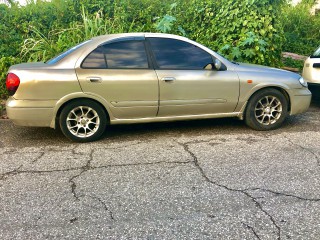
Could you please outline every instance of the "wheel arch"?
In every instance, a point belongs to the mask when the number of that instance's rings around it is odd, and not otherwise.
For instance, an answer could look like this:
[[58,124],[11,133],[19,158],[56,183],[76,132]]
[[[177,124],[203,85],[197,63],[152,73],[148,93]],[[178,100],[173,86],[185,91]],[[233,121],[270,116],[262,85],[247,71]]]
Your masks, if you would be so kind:
[[70,98],[67,99],[58,101],[56,105],[55,112],[54,116],[50,125],[50,127],[55,128],[55,129],[59,128],[59,119],[61,112],[65,106],[66,106],[72,102],[78,101],[81,100],[89,100],[99,104],[104,111],[107,117],[107,122],[109,125],[110,121],[110,113],[108,107],[100,101],[98,99],[90,97],[91,96],[78,96]]
[[[280,127],[290,112],[290,97],[289,93],[282,88],[278,87],[269,86],[267,87],[261,88],[253,93],[247,101],[244,109],[243,116],[246,125],[255,130],[261,131],[272,130]],[[256,116],[256,109],[255,107],[258,101],[262,104],[260,101],[262,96],[264,98],[269,95],[267,94],[271,94],[277,98],[282,99],[282,103],[281,104],[285,106],[279,110],[273,110],[277,113],[274,116],[271,110],[271,105],[268,106],[270,112],[266,112],[261,110],[263,108],[259,108],[261,115]],[[264,122],[266,115],[268,121]],[[263,118],[259,120],[260,116]],[[272,122],[270,121],[272,117]]]
[[[288,109],[287,109],[289,113],[291,110],[291,102],[289,93],[283,88],[278,86],[266,86],[261,88],[260,88],[253,92],[247,100],[246,102],[249,102],[253,97],[255,95],[258,93],[267,89],[273,89],[277,90],[283,94],[286,99],[288,103],[287,105]],[[247,103],[244,109],[243,113],[245,113],[247,107]]]

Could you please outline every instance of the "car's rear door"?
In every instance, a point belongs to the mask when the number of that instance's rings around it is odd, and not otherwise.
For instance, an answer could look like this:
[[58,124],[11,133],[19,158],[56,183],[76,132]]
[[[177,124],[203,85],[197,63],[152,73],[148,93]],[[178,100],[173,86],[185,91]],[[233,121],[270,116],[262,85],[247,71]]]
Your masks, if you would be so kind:
[[138,38],[122,40],[105,44],[98,47],[88,55],[76,71],[82,90],[85,92],[97,95],[104,98],[109,104],[114,117],[120,119],[129,119],[151,117],[155,117],[158,110],[158,80],[154,69],[150,67],[150,62],[146,51],[144,38]]
[[213,63],[213,56],[199,47],[187,42],[177,39],[154,37],[147,37],[149,47],[151,48],[156,67],[156,72],[159,78],[160,100],[160,104],[158,116],[162,117],[169,116],[204,115],[205,114],[230,113],[234,111],[238,102],[239,92],[239,79],[235,72],[222,69],[219,71],[212,69],[204,69],[208,64]]

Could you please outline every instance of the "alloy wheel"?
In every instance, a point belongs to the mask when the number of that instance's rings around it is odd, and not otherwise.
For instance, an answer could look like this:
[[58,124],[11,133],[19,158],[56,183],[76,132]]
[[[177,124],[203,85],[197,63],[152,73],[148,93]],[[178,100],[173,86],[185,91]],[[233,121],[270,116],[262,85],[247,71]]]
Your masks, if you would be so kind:
[[265,125],[269,125],[273,124],[277,122],[281,116],[282,112],[282,104],[280,100],[277,97],[273,96],[265,96],[259,100],[256,105],[254,111],[256,120],[261,124]]
[[71,133],[75,136],[81,138],[86,138],[91,136],[97,132],[99,128],[100,123],[100,119],[98,114],[93,108],[86,106],[77,106],[71,110],[67,116],[66,120],[66,124],[69,131]]

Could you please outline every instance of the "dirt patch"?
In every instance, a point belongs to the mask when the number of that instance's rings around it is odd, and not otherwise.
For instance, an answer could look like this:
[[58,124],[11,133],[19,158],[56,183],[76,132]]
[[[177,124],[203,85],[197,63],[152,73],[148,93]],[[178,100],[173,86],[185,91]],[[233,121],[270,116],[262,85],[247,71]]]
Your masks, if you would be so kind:
[[6,114],[5,105],[6,101],[4,100],[0,100],[0,119],[8,119],[7,115]]

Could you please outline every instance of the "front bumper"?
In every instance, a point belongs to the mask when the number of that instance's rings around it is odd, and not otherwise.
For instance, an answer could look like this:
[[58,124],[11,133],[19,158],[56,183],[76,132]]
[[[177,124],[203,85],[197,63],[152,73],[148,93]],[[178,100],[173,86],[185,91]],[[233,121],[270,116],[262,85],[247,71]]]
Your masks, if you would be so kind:
[[305,112],[307,111],[310,105],[311,101],[312,94],[311,93],[308,89],[309,88],[303,88],[299,89],[295,89],[291,90],[290,98],[291,104],[291,108],[290,115],[293,115]]
[[53,108],[55,101],[48,101],[26,100],[17,100],[11,97],[6,101],[6,106],[7,116],[12,120],[14,124],[22,126],[48,127],[50,127],[50,124],[53,118],[54,113]]

